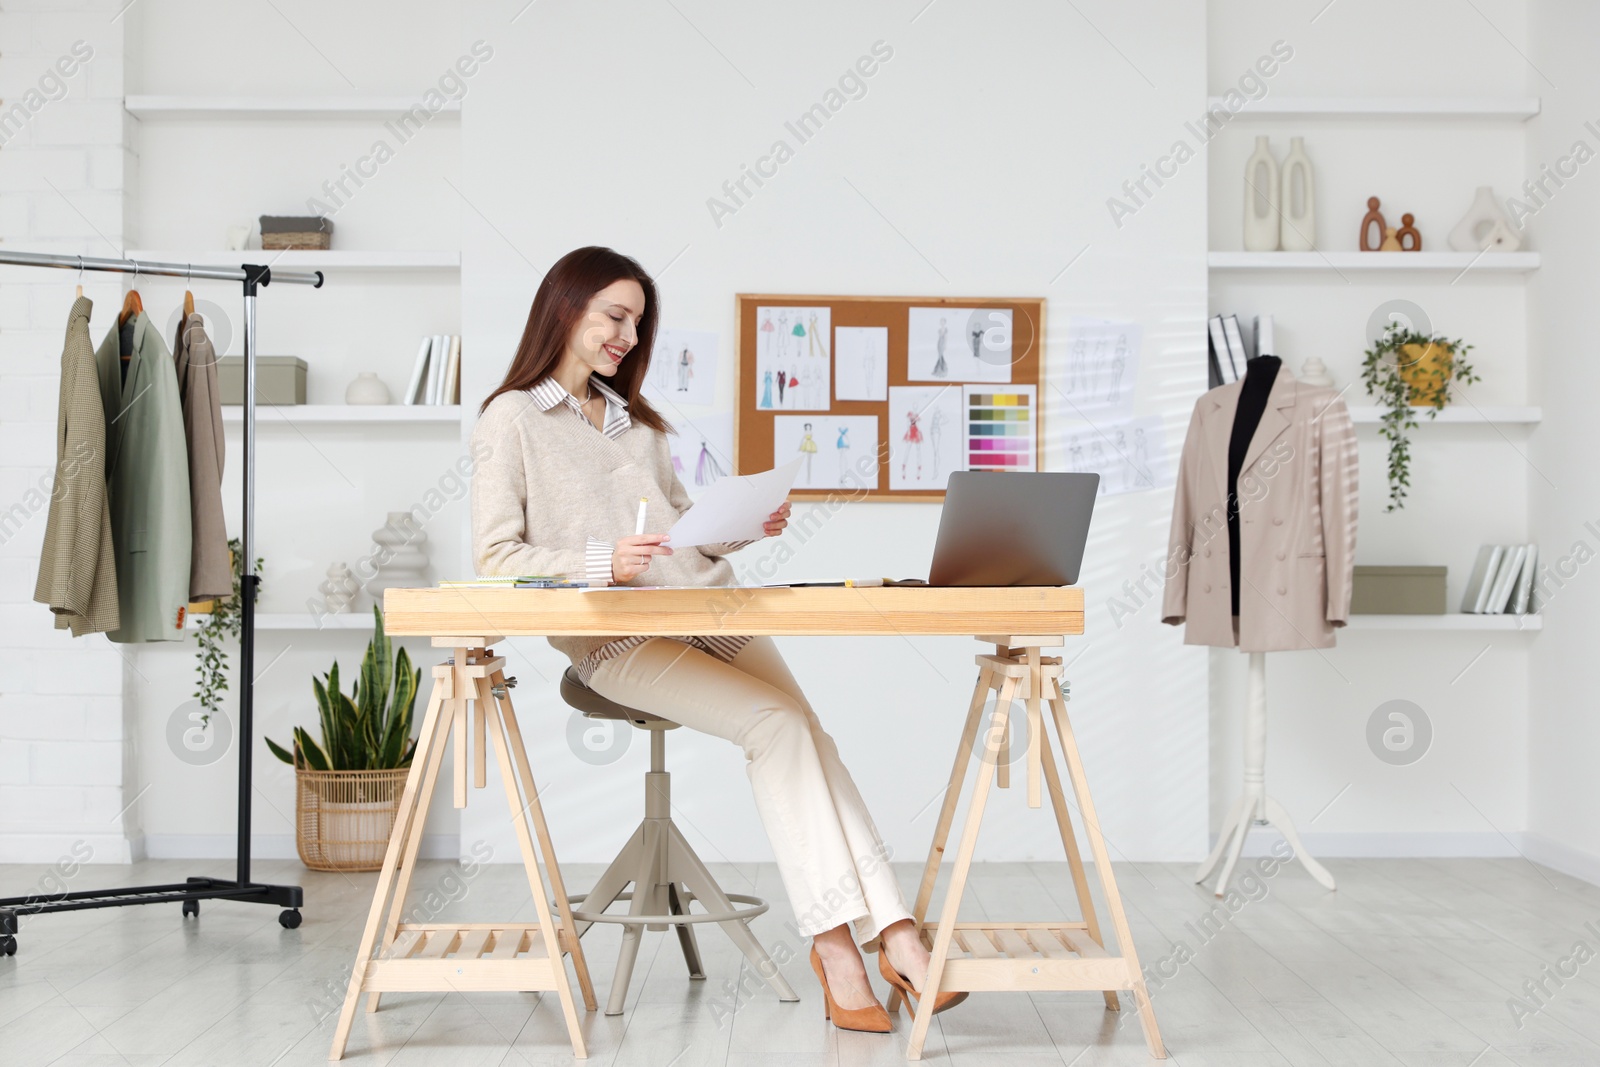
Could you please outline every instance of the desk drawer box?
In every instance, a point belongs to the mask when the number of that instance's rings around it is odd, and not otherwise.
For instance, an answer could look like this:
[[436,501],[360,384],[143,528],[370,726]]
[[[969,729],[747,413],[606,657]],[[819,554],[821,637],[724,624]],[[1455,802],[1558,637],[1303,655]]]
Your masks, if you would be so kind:
[[1374,566],[1356,565],[1354,575],[1351,610],[1352,614],[1444,614],[1446,610],[1446,584],[1447,568],[1443,566]]
[[[258,405],[301,405],[306,403],[306,385],[307,363],[298,357],[288,356],[256,356],[256,400]],[[225,405],[243,405],[243,356],[225,356],[218,361],[218,380],[221,403]]]

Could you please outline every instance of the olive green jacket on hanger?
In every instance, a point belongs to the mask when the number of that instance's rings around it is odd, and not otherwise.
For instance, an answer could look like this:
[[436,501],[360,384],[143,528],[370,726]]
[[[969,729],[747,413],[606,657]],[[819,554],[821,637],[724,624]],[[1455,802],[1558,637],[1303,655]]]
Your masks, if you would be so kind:
[[115,642],[181,641],[188,596],[192,541],[188,463],[182,408],[173,358],[147,315],[140,311],[132,321],[130,358],[124,375],[121,367],[119,328],[114,326],[95,353],[107,430],[107,475],[121,620],[121,627],[107,636]]
[[71,308],[62,357],[58,407],[57,462],[34,597],[54,611],[56,629],[70,628],[73,636],[116,630],[119,625],[119,607],[106,479],[107,428],[93,346],[88,331],[92,302],[88,297],[78,297]]
[[174,359],[185,429],[192,518],[192,549],[189,584],[189,600],[228,599],[232,594],[232,574],[221,493],[225,447],[217,369],[217,355],[198,312],[182,320],[175,336]]

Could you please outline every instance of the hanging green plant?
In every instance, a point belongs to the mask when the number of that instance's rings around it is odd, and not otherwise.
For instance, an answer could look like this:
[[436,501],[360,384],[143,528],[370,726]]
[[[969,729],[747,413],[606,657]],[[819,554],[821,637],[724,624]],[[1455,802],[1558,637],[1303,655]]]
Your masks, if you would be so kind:
[[1481,380],[1464,356],[1473,348],[1460,340],[1420,333],[1395,321],[1365,354],[1361,376],[1368,395],[1378,401],[1383,410],[1380,420],[1380,434],[1389,442],[1388,465],[1389,502],[1384,511],[1390,512],[1403,508],[1410,481],[1410,431],[1417,429],[1416,411],[1423,408],[1431,420],[1448,404],[1451,382],[1470,384]]
[[[208,727],[211,715],[220,709],[221,694],[228,689],[228,657],[224,644],[226,638],[237,642],[242,632],[242,547],[239,538],[231,538],[228,542],[232,572],[232,594],[229,598],[214,600],[211,613],[195,615],[199,620],[197,632],[197,689],[193,695],[203,707],[202,728]],[[257,556],[253,571],[258,576],[263,573],[263,560]],[[257,596],[261,587],[258,581]]]

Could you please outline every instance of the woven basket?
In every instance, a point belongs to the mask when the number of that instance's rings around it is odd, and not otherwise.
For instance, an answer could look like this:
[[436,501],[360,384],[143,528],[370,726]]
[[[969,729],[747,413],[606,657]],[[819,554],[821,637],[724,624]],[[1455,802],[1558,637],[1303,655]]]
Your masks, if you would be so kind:
[[297,849],[304,864],[310,869],[332,871],[367,871],[380,869],[392,833],[409,768],[365,771],[318,771],[297,766]]
[[317,250],[328,250],[330,246],[331,234],[327,232],[307,231],[309,232],[292,232],[262,233],[261,238],[261,246],[263,250],[308,249]]

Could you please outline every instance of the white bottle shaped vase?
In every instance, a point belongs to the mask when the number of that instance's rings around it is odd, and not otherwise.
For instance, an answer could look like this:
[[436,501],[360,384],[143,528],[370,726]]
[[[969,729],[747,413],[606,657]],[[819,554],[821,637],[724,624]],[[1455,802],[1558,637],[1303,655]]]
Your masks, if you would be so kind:
[[1246,251],[1259,252],[1278,250],[1280,241],[1281,188],[1279,164],[1270,149],[1267,136],[1257,136],[1255,151],[1247,161],[1244,188],[1244,216],[1243,243]]
[[[1309,251],[1315,248],[1315,200],[1313,172],[1310,161],[1305,152],[1302,137],[1292,137],[1290,150],[1281,167],[1280,200],[1282,220],[1280,240],[1281,248],[1286,251]],[[1298,207],[1295,191],[1297,177],[1300,188]]]

